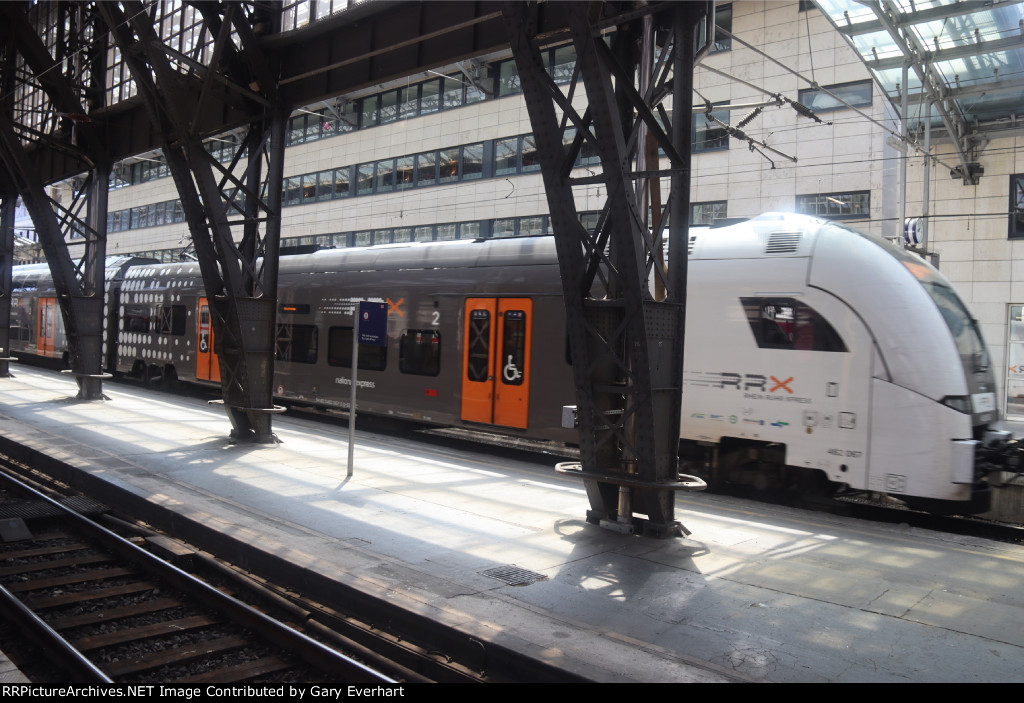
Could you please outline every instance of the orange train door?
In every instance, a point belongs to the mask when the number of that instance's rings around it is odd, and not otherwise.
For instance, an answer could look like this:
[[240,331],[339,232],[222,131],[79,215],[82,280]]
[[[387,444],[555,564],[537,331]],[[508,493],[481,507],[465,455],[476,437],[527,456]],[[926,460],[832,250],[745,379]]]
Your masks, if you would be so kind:
[[219,361],[214,351],[214,335],[209,304],[207,298],[200,298],[199,304],[196,378],[202,380],[221,382]]
[[37,343],[37,354],[48,356],[55,356],[55,351],[56,324],[58,311],[56,298],[40,298],[38,310]]
[[532,339],[532,300],[527,298],[468,298],[465,304],[463,368],[461,418],[467,421],[526,429],[528,421],[529,395],[530,351]]

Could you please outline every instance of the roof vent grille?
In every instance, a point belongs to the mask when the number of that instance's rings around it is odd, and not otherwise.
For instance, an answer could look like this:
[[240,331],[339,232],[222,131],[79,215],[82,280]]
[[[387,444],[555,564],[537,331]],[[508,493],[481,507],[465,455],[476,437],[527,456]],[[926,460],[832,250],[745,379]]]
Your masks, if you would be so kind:
[[767,245],[765,249],[765,254],[771,254],[792,253],[797,251],[801,240],[801,234],[797,232],[776,232],[770,234]]

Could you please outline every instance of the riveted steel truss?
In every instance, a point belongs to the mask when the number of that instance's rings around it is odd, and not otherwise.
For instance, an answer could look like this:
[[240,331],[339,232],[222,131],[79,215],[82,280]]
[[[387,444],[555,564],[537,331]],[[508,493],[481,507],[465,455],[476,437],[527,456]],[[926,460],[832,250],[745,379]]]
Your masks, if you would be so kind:
[[[686,531],[674,518],[674,491],[703,489],[702,481],[677,474],[686,286],[687,223],[689,199],[689,152],[694,36],[712,8],[707,3],[670,3],[641,6],[583,2],[555,4],[564,13],[578,57],[573,79],[564,92],[549,76],[541,60],[538,13],[552,8],[531,3],[506,3],[504,15],[538,147],[562,275],[569,343],[577,391],[577,418],[580,434],[582,464],[560,468],[583,477],[591,505],[587,520],[627,532],[642,531],[655,536],[679,535]],[[597,186],[607,198],[595,227],[583,227],[576,208],[575,189]],[[581,176],[577,164],[584,145],[599,156],[600,171]],[[663,211],[658,194],[663,182],[671,184]],[[667,222],[669,265],[662,257]],[[661,169],[658,148],[666,155],[669,167]],[[671,95],[680,96],[670,113]]]
[[[45,3],[34,6],[35,17],[31,23],[22,4],[4,3],[0,5],[0,39],[4,58],[3,77],[4,110],[0,110],[0,153],[7,170],[0,182],[5,201],[19,193],[35,224],[39,240],[49,264],[65,325],[68,347],[68,362],[79,386],[79,398],[94,399],[102,396],[104,265],[106,242],[106,200],[110,163],[96,125],[91,122],[86,113],[102,82],[102,53],[94,39],[99,32],[94,14],[86,3]],[[27,154],[27,145],[62,151],[81,164],[84,175],[75,182],[68,205],[55,201],[45,189],[44,180]],[[30,86],[49,100],[48,104],[20,104],[14,98],[22,86]],[[84,255],[76,262],[72,261],[67,244],[73,239],[84,246]],[[39,36],[38,27],[47,27],[52,54]],[[43,119],[32,111],[45,112]]]
[[[232,424],[232,437],[239,441],[274,442],[271,415],[279,409],[272,403],[272,392],[285,128],[290,109],[277,99],[276,75],[258,47],[253,29],[255,7],[239,3],[193,3],[203,15],[204,29],[216,38],[210,67],[164,45],[142,2],[98,3],[98,8],[125,60],[142,98],[162,136],[163,150],[183,206],[209,299],[225,407]],[[253,117],[229,164],[221,164],[203,145],[204,136],[197,127],[199,114],[229,101],[243,101]],[[260,22],[272,16],[260,10]]]
[[14,229],[16,196],[9,194],[2,196],[0,203],[0,378],[10,376],[9,363],[13,359],[10,355],[10,325],[12,296],[12,272],[14,252]]

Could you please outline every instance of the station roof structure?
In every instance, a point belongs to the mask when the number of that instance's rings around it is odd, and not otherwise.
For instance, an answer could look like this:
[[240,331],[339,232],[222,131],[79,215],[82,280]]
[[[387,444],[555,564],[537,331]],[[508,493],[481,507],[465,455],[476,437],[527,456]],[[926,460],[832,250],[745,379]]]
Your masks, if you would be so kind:
[[930,125],[932,142],[950,142],[956,147],[965,179],[972,173],[975,152],[993,137],[1024,135],[1024,83],[1024,3],[1017,0],[815,0],[818,7],[860,56],[911,131]]

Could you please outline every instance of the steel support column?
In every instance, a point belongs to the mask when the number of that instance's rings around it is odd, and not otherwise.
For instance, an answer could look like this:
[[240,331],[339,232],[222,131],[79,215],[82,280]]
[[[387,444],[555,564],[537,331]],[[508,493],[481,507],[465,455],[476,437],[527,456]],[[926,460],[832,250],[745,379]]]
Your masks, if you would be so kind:
[[10,355],[10,325],[12,298],[12,276],[14,256],[14,227],[17,196],[11,193],[1,195],[0,210],[0,378],[10,376],[9,362],[16,360]]
[[[273,364],[276,334],[277,283],[285,130],[290,108],[277,99],[276,76],[257,47],[250,20],[236,3],[196,3],[204,17],[205,28],[215,37],[214,66],[198,66],[163,45],[141,2],[124,2],[125,13],[113,4],[99,3],[98,8],[123,54],[154,123],[162,133],[163,150],[182,203],[210,303],[225,407],[232,425],[231,437],[239,441],[274,442],[270,415],[281,410],[272,403]],[[247,102],[253,119],[230,164],[225,166],[207,152],[194,117],[228,99]],[[242,44],[243,52],[233,43],[232,32]],[[232,228],[241,228],[237,238]],[[179,67],[171,66],[172,55]]]
[[[11,73],[19,69],[18,56],[50,100],[54,131],[45,135],[17,121],[17,112],[5,110],[0,118],[0,153],[8,172],[7,176],[21,196],[34,224],[51,271],[65,327],[70,371],[77,379],[79,399],[101,399],[104,374],[102,347],[105,248],[106,244],[106,197],[111,163],[85,108],[96,94],[102,94],[102,49],[94,40],[95,20],[86,4],[56,3],[39,8],[41,13],[51,13],[50,22],[61,31],[52,56],[29,23],[20,4],[6,4],[1,8],[5,62],[3,85],[9,85]],[[26,152],[26,145],[34,142],[74,155],[87,173],[73,189],[71,204],[64,206],[51,199]],[[72,262],[67,243],[74,237],[85,245],[82,259]]]
[[[17,192],[4,192],[0,197],[0,252],[0,377],[10,377],[9,362],[14,360],[10,355],[10,325],[12,298],[12,282],[14,258],[14,230],[17,196]],[[7,69],[0,74],[0,112],[9,113],[14,100],[13,92],[14,82],[13,70]],[[0,46],[0,54],[5,66],[11,67],[15,62],[14,44],[6,38]]]
[[[692,37],[709,10],[711,3],[672,3],[639,7],[628,3],[505,3],[503,12],[538,148],[562,276],[569,342],[577,391],[577,416],[582,464],[559,469],[583,477],[591,506],[587,520],[626,532],[642,531],[655,536],[673,536],[686,532],[674,516],[674,490],[702,490],[701,480],[677,474],[686,279],[685,251],[689,174],[690,77],[694,58]],[[538,12],[565,11],[577,56],[575,74],[565,93],[554,82],[541,62]],[[588,232],[579,221],[573,187],[601,185],[607,198],[596,227]],[[648,201],[638,202],[637,193],[652,192],[641,184],[646,179],[671,179],[668,206],[658,221],[648,225]],[[653,164],[638,169],[638,160],[647,147],[638,126],[642,124],[671,162],[666,171]],[[584,143],[600,156],[601,174],[574,178],[572,172]],[[643,16],[651,15],[660,38],[661,53],[640,51]],[[659,256],[665,222],[671,222],[668,271]],[[649,288],[652,279],[660,279],[667,292],[663,299],[654,299]],[[676,90],[678,110],[668,113],[665,100]],[[640,73],[650,77],[641,90],[634,86]],[[653,64],[639,71],[642,55]]]

